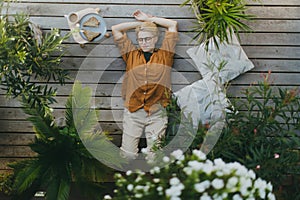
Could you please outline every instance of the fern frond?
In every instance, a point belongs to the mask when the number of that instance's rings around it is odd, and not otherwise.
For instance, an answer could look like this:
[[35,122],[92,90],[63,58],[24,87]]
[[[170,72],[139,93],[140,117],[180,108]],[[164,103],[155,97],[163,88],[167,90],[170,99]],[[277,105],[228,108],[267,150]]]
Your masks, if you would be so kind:
[[35,181],[39,179],[41,172],[41,168],[37,160],[33,159],[35,160],[28,160],[18,163],[19,167],[23,167],[18,169],[17,170],[18,166],[15,171],[16,179],[13,187],[17,194],[21,194],[22,193],[32,186]]
[[58,131],[58,129],[55,124],[53,116],[49,114],[47,114],[37,107],[33,107],[29,104],[27,100],[23,98],[22,103],[23,110],[26,114],[31,115],[26,119],[32,123],[34,127],[34,130],[38,138],[41,138],[45,140],[50,137],[53,137],[53,133],[57,133]]

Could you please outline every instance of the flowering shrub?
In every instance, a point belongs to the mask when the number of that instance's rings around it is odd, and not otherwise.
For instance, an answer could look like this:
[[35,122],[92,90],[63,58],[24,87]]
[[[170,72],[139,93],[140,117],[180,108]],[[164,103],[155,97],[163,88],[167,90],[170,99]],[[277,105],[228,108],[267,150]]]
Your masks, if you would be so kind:
[[215,199],[219,200],[226,199],[240,200],[245,199],[276,199],[272,191],[273,187],[271,183],[256,177],[256,175],[253,170],[249,170],[238,162],[226,163],[221,159],[216,159],[212,161],[206,158],[205,154],[198,150],[194,150],[191,154],[186,155],[180,150],[176,150],[168,157],[164,157],[163,160],[167,165],[163,168],[155,166],[151,169],[149,174],[138,171],[134,173],[128,170],[124,176],[119,173],[115,174],[117,188],[114,190],[115,194],[113,198],[107,195],[103,199],[168,199],[172,200],[187,199],[197,199],[204,200]]

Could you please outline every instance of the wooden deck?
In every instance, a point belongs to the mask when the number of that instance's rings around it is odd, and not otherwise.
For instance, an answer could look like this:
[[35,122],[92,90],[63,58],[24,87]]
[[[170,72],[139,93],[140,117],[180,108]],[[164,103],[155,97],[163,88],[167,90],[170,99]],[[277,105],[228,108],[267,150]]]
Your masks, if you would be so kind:
[[[249,23],[254,32],[250,33],[241,33],[241,44],[246,53],[255,65],[254,69],[232,81],[228,92],[237,96],[241,88],[261,79],[261,74],[271,70],[274,80],[274,85],[285,87],[300,87],[300,0],[263,0],[259,2],[249,1],[247,13],[256,15],[257,19]],[[40,26],[44,31],[48,31],[52,28],[60,28],[63,35],[70,31],[65,17],[69,12],[81,10],[87,8],[100,8],[110,33],[112,25],[122,22],[134,20],[131,15],[134,10],[139,9],[155,15],[177,20],[179,25],[180,39],[176,49],[176,57],[172,80],[174,91],[194,81],[201,79],[201,75],[195,69],[191,60],[186,53],[187,49],[194,45],[190,39],[194,36],[189,31],[193,25],[194,15],[188,8],[179,6],[184,0],[170,0],[166,1],[156,0],[62,0],[20,0],[19,3],[11,4],[10,14],[22,12],[28,13],[32,21]],[[81,80],[86,84],[97,85],[95,104],[96,108],[100,110],[99,122],[103,130],[107,130],[115,135],[116,146],[120,143],[120,139],[123,105],[120,95],[120,81],[124,71],[118,50],[114,44],[112,37],[106,38],[100,42],[86,44],[83,49],[71,37],[64,43],[67,51],[63,58],[62,66],[71,71],[71,78],[63,88],[51,82],[52,86],[58,86],[57,104],[53,105],[56,118],[64,117],[64,105],[77,75],[80,74]],[[19,159],[28,158],[34,155],[27,145],[34,137],[31,123],[26,120],[26,116],[21,109],[18,101],[5,98],[4,92],[0,90],[0,173],[8,171],[7,163]],[[98,76],[102,75],[99,81]]]

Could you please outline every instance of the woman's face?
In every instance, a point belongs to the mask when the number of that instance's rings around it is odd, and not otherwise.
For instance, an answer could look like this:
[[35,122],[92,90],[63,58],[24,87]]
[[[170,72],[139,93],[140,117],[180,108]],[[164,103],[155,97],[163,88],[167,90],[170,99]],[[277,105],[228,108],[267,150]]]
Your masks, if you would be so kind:
[[143,52],[153,52],[156,43],[158,39],[158,37],[151,32],[141,31],[138,33],[138,37],[137,40],[139,45]]

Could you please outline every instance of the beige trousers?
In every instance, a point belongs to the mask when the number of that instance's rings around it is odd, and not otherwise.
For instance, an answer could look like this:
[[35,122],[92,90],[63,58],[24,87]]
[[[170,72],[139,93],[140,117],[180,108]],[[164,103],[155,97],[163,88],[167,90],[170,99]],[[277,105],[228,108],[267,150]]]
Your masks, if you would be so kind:
[[154,143],[160,140],[164,136],[167,127],[168,119],[165,112],[165,109],[163,108],[150,115],[143,109],[140,109],[132,113],[125,108],[123,118],[123,131],[121,149],[122,156],[131,159],[135,159],[138,154],[138,147],[139,141],[143,133],[145,132],[145,134],[147,145],[147,151],[150,152],[152,147]]

